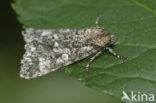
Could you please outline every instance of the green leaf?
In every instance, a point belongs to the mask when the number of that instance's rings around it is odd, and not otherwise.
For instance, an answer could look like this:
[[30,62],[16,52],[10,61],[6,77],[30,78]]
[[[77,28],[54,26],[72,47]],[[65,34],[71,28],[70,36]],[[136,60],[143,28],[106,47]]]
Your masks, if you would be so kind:
[[100,21],[100,25],[104,27],[117,37],[117,45],[113,49],[118,53],[123,56],[127,57],[130,60],[126,61],[120,60],[114,57],[107,52],[105,52],[93,62],[89,69],[90,73],[89,76],[85,71],[85,67],[88,62],[87,60],[82,60],[64,68],[67,74],[79,79],[81,81],[87,86],[96,90],[116,97],[121,99],[123,90],[129,94],[132,90],[136,93],[141,92],[141,93],[156,94],[156,31],[156,0],[93,0],[15,0],[15,3],[12,4],[13,7],[18,16],[19,21],[23,24],[26,29],[31,27],[39,29],[46,29],[67,28],[71,29],[76,28],[76,29],[93,27],[96,19],[99,15],[102,15],[102,19]]

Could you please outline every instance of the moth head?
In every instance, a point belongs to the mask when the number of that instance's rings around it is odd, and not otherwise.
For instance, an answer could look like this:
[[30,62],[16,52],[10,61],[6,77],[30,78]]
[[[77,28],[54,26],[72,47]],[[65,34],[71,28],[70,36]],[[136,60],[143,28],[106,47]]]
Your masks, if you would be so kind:
[[105,29],[101,27],[96,27],[94,28],[86,29],[85,33],[85,37],[89,40],[96,45],[100,46],[104,46],[109,44],[111,41],[111,36],[109,32]]

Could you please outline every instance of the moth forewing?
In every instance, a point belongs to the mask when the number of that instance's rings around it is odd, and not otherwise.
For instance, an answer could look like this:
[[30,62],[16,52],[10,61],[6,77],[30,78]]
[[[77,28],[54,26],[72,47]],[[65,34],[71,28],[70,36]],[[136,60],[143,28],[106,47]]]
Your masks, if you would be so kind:
[[48,73],[56,70],[62,67],[70,64],[74,62],[82,59],[85,58],[91,54],[92,54],[97,51],[95,47],[92,45],[90,44],[93,42],[88,42],[85,36],[81,34],[83,32],[85,32],[85,30],[81,30],[81,32],[76,32],[79,30],[60,29],[62,30],[43,30],[27,29],[26,32],[22,32],[25,34],[23,34],[26,42],[25,49],[26,51],[21,62],[21,67],[20,76],[23,78],[27,78],[27,79],[36,77],[41,76]]

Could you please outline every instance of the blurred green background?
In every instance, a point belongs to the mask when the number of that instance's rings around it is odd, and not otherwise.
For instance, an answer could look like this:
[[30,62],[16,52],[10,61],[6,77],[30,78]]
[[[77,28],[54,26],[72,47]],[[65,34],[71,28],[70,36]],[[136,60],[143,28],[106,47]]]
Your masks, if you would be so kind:
[[75,79],[70,77],[65,74],[63,69],[57,71],[36,79],[27,80],[19,78],[20,64],[20,59],[21,59],[24,52],[24,42],[21,34],[22,26],[17,20],[17,16],[14,12],[11,7],[11,0],[1,0],[1,4],[0,8],[1,12],[0,18],[1,22],[0,29],[0,36],[1,34],[0,41],[0,103],[117,103],[121,102],[117,99],[95,91],[84,86],[82,83]]

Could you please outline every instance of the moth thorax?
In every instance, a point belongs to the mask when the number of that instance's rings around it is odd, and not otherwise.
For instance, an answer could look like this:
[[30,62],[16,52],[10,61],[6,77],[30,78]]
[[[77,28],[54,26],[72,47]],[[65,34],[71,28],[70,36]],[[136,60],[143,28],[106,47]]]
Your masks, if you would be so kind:
[[101,35],[94,38],[93,41],[95,44],[102,47],[110,43],[111,39],[111,35],[107,34],[109,35]]
[[103,29],[95,28],[89,28],[91,29],[86,29],[84,33],[84,35],[86,38],[87,39],[91,39],[104,34],[104,29],[102,28]]

